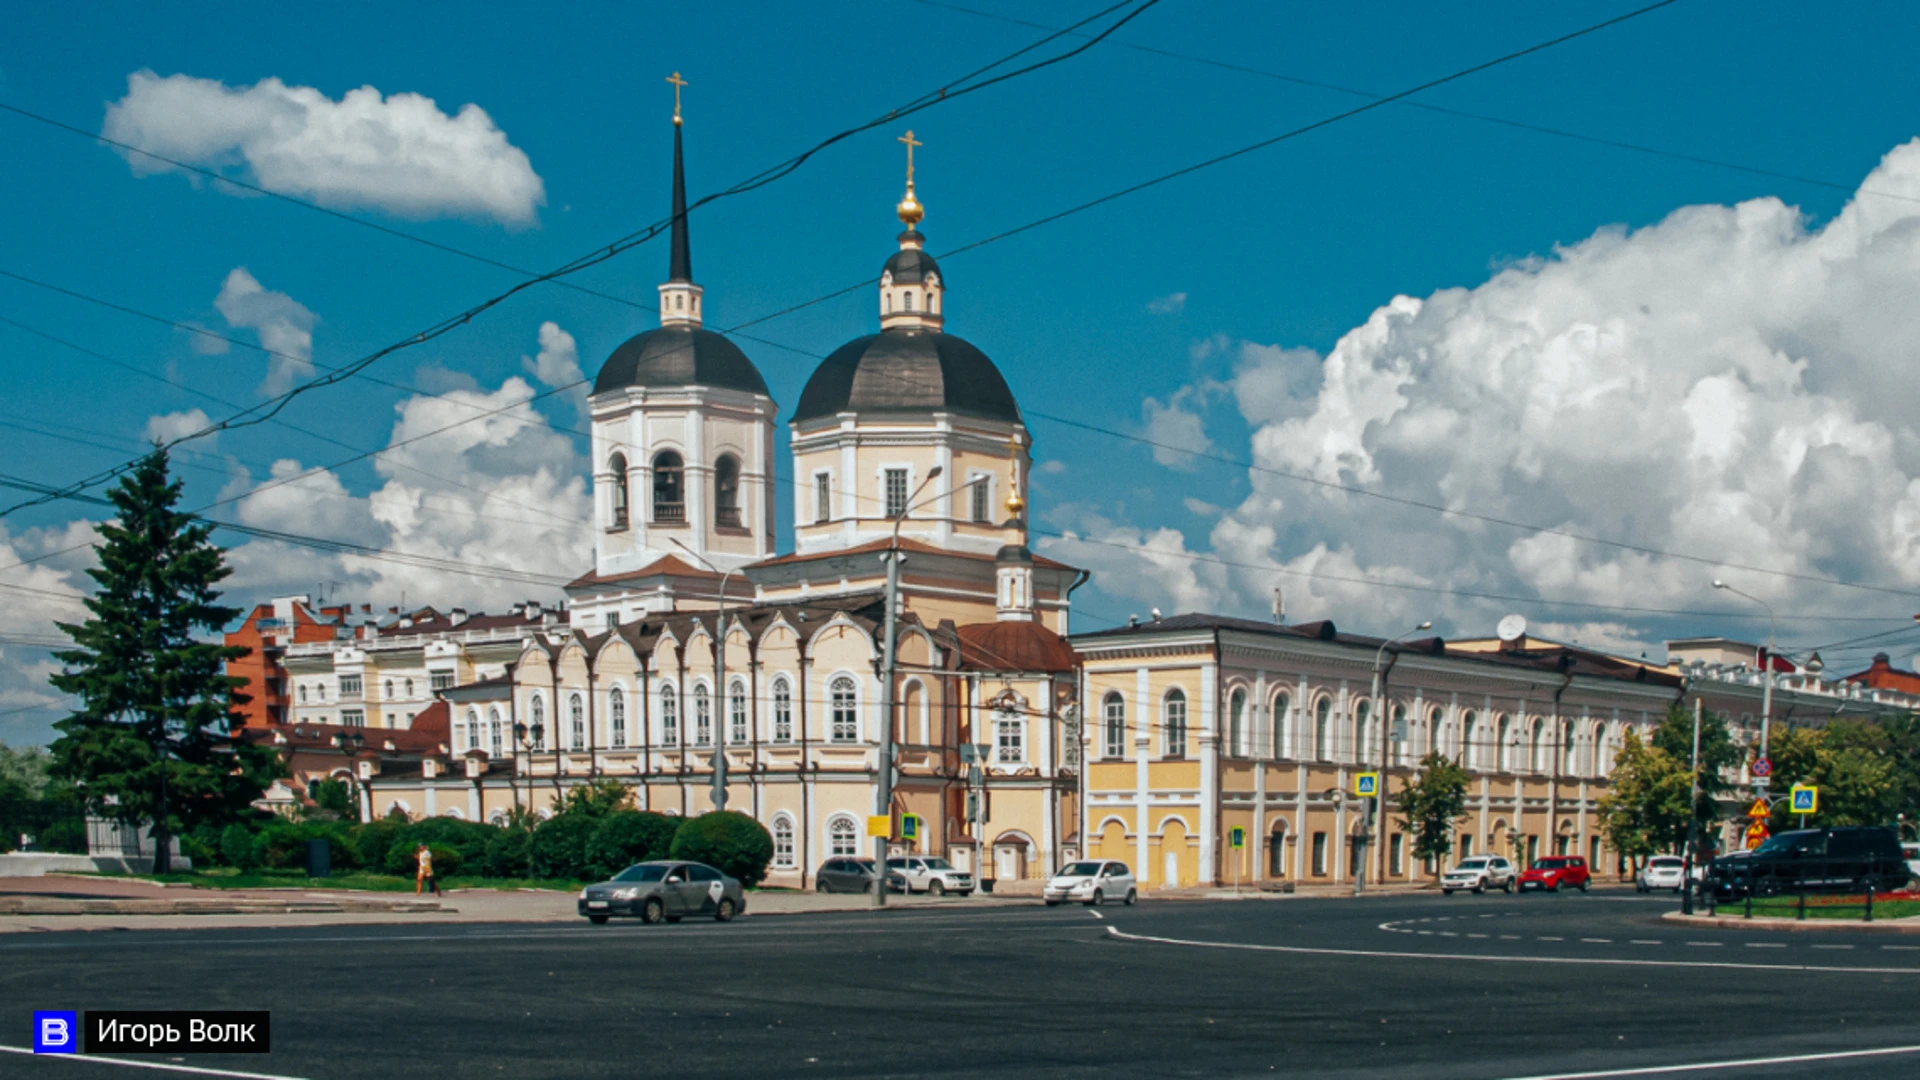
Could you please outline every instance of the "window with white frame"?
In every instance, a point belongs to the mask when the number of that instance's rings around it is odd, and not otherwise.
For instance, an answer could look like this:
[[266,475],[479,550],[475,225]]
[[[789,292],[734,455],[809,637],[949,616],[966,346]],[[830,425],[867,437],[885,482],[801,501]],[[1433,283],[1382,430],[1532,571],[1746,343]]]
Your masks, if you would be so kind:
[[[530,720],[529,733],[531,740],[531,749],[542,751],[545,747],[546,730],[544,698],[536,693],[530,700]],[[556,732],[556,744],[559,742]]]
[[1575,771],[1575,756],[1576,744],[1574,736],[1574,729],[1571,721],[1563,721],[1561,731],[1561,743],[1560,752],[1561,762],[1560,775],[1573,775]]
[[394,684],[393,680],[389,679],[384,681],[384,697],[391,700],[394,696]]
[[1436,706],[1429,711],[1426,735],[1426,755],[1438,752],[1444,753],[1445,723],[1445,712],[1443,708]]
[[677,693],[672,683],[663,683],[660,689],[660,712],[662,745],[672,747],[678,745],[678,722]]
[[1510,722],[1506,716],[1500,716],[1498,723],[1498,751],[1497,770],[1503,772],[1513,771],[1513,761],[1514,741],[1510,733]]
[[455,673],[448,671],[430,673],[430,686],[433,691],[441,691],[454,688],[455,682]]
[[829,522],[833,519],[831,474],[827,472],[819,472],[814,475],[814,520],[816,524]]
[[749,741],[747,714],[747,696],[744,681],[735,680],[730,683],[729,694],[729,730],[728,739],[734,745],[743,745]]
[[1479,769],[1481,761],[1477,740],[1477,718],[1475,713],[1470,710],[1463,714],[1461,732],[1462,730],[1461,760],[1468,769]]
[[341,715],[341,722],[344,726],[355,727],[366,727],[366,719],[364,710],[354,709],[343,709]]
[[886,518],[898,518],[904,516],[908,508],[907,503],[909,494],[908,479],[908,470],[904,468],[888,468],[883,471],[883,481]]
[[1244,689],[1235,688],[1229,696],[1227,734],[1227,753],[1232,756],[1245,756],[1246,752],[1245,738],[1246,726],[1247,695]]
[[308,690],[305,684],[298,685],[298,697],[299,703],[303,705],[307,703]]
[[1286,738],[1291,702],[1289,694],[1282,692],[1275,695],[1271,704],[1271,757],[1291,757]]
[[995,737],[995,760],[998,765],[1017,765],[1026,763],[1025,742],[1026,725],[1025,718],[1016,712],[1002,710],[996,712],[994,717]]
[[1532,728],[1530,756],[1530,768],[1537,773],[1544,773],[1548,766],[1548,756],[1546,752],[1545,741],[1547,734],[1545,722],[1536,721]]
[[797,865],[793,819],[784,814],[777,814],[773,819],[771,832],[773,843],[773,866],[778,869],[793,869]]
[[624,749],[627,744],[627,733],[625,696],[621,688],[616,686],[610,689],[608,696],[608,707],[610,726],[610,741],[613,749]]
[[712,742],[712,721],[710,696],[707,687],[703,684],[697,684],[693,691],[695,719],[695,746],[709,746]]
[[774,681],[772,692],[773,731],[772,738],[775,743],[784,743],[792,741],[792,702],[791,685],[785,677],[781,676]]
[[504,748],[504,732],[501,715],[497,707],[490,707],[488,711],[489,743],[489,752],[491,756],[497,758],[503,756]]
[[1107,695],[1103,703],[1103,737],[1102,748],[1104,756],[1111,758],[1124,758],[1126,751],[1126,724],[1124,696],[1117,691]]
[[610,630],[617,629],[620,625],[620,616],[618,612],[606,612],[604,615],[604,622],[605,628]]
[[852,677],[841,675],[832,680],[829,690],[830,738],[832,742],[855,742],[858,737],[857,685]]
[[341,697],[357,697],[363,694],[363,681],[361,675],[355,674],[353,675],[343,675],[339,677],[339,691]]
[[457,717],[453,726],[453,745],[456,750],[468,750],[476,748],[478,744],[478,731],[479,721],[477,713],[470,709]]
[[858,854],[857,830],[852,819],[844,816],[838,816],[830,821],[828,828],[830,854],[835,857],[852,857]]
[[991,523],[992,516],[991,505],[991,478],[985,474],[976,474],[972,479],[969,494],[971,506],[971,521],[978,523]]
[[404,681],[404,687],[405,695],[408,699],[412,699],[415,695],[414,684],[414,680],[409,678]]
[[[1411,733],[1408,728],[1408,711],[1405,705],[1395,705],[1391,714],[1391,725],[1388,734],[1392,742],[1392,753],[1394,764],[1402,766],[1407,764],[1408,747]],[[1393,737],[1396,730],[1399,734],[1398,738]]]
[[1163,699],[1161,721],[1162,725],[1164,757],[1172,758],[1184,757],[1186,753],[1187,733],[1187,700],[1183,690],[1175,688],[1168,691]]
[[583,698],[577,693],[570,696],[569,704],[570,720],[570,748],[575,751],[582,751],[586,749],[586,724]]
[[1332,699],[1328,697],[1323,697],[1315,704],[1315,716],[1313,750],[1315,761],[1330,761],[1332,756],[1330,719],[1332,706]]
[[1371,760],[1370,734],[1371,702],[1362,700],[1352,710],[1352,734],[1350,745],[1354,762],[1364,764]]

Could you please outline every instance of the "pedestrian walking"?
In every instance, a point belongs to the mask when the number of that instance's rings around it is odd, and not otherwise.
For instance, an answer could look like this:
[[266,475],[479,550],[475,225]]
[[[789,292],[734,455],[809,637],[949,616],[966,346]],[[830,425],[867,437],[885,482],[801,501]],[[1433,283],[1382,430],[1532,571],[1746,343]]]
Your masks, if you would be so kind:
[[417,848],[416,896],[420,894],[424,885],[432,894],[438,895],[437,881],[434,876],[431,851],[426,843],[420,843]]

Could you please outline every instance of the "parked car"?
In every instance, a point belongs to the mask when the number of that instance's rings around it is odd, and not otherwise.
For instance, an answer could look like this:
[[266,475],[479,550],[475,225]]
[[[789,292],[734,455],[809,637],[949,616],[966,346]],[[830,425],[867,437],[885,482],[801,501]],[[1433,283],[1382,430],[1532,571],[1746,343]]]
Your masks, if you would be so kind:
[[1127,864],[1111,861],[1083,860],[1063,866],[1043,887],[1043,898],[1048,907],[1070,900],[1082,902],[1089,906],[1099,906],[1108,898],[1120,899],[1126,905],[1135,904],[1137,897],[1136,880]]
[[1686,866],[1683,858],[1676,856],[1652,856],[1635,875],[1636,890],[1644,894],[1655,889],[1669,889],[1678,894],[1684,887]]
[[972,874],[960,871],[943,858],[918,856],[890,857],[887,861],[888,868],[903,877],[907,892],[924,892],[937,896],[953,893],[964,896],[970,894],[975,888]]
[[1511,892],[1515,882],[1515,871],[1511,861],[1499,856],[1474,856],[1463,859],[1441,877],[1441,892],[1448,895],[1459,890],[1469,890],[1475,893],[1483,893],[1491,887]]
[[[822,893],[871,893],[875,874],[875,861],[870,858],[837,857],[825,861],[816,873],[816,891]],[[906,891],[906,880],[900,873],[889,871],[886,878],[886,886],[889,891]]]
[[703,863],[662,860],[632,865],[609,881],[584,888],[577,898],[577,912],[599,926],[613,917],[637,917],[646,923],[677,922],[687,915],[710,915],[718,921],[727,922],[746,910],[743,883]]
[[1901,845],[1903,854],[1911,874],[1916,878],[1920,878],[1920,842],[1908,842]]
[[1766,896],[1789,892],[1820,892],[1889,891],[1904,887],[1914,876],[1894,831],[1886,827],[1838,827],[1787,831],[1774,835],[1748,854],[1714,860],[1712,882],[1717,898],[1734,899],[1747,895]]
[[1562,888],[1576,888],[1584,892],[1590,888],[1590,873],[1582,856],[1549,856],[1536,859],[1519,877],[1518,888],[1522,891],[1537,889],[1545,891],[1558,891]]

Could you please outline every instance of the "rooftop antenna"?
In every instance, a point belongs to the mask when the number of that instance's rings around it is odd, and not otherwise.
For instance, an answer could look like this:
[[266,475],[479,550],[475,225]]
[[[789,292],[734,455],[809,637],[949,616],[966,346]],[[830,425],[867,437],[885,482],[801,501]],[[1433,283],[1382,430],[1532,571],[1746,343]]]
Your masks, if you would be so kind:
[[1153,621],[1160,621],[1162,618],[1162,613],[1161,609],[1157,607],[1150,608],[1150,613]]
[[1523,639],[1527,629],[1527,621],[1521,614],[1513,613],[1502,618],[1495,629],[1499,638],[1508,648],[1518,648],[1517,643]]
[[1285,606],[1283,588],[1275,585],[1272,592],[1272,615],[1274,623],[1283,623],[1285,614]]

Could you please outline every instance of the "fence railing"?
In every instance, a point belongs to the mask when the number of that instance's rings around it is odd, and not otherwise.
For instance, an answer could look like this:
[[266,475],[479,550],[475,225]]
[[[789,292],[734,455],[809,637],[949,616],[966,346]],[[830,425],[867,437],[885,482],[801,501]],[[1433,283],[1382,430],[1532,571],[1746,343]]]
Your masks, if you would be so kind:
[[1884,872],[1865,859],[1856,857],[1836,859],[1798,859],[1756,867],[1716,868],[1702,884],[1710,914],[1736,913],[1743,918],[1765,917],[1820,918],[1857,918],[1867,922],[1874,921],[1876,903],[1885,911],[1888,894],[1906,887],[1906,875]]

